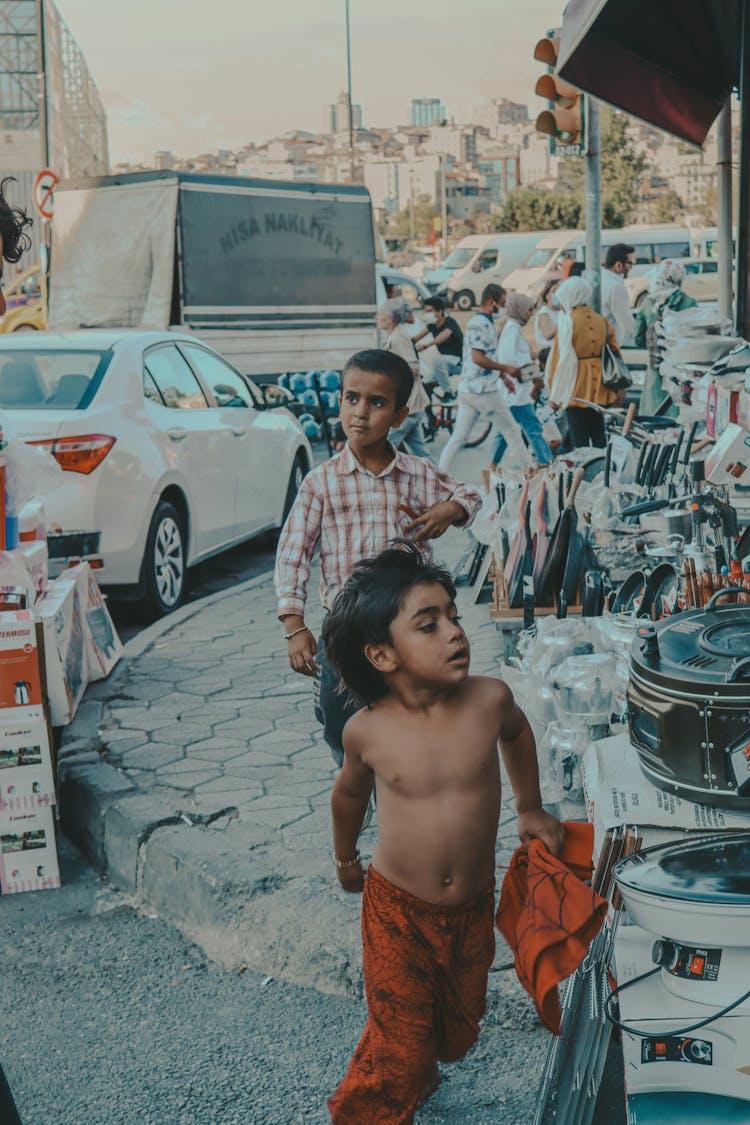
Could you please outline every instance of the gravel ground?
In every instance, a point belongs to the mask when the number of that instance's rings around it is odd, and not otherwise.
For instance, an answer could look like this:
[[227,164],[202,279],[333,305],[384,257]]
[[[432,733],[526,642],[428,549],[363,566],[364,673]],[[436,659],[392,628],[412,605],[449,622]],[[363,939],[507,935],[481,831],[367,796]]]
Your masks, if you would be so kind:
[[[25,1125],[263,1125],[319,1125],[328,1121],[324,1101],[343,1073],[365,1018],[364,1005],[278,982],[255,973],[221,970],[171,927],[155,917],[144,916],[94,874],[67,842],[60,840],[64,887],[59,891],[14,896],[2,899],[2,986],[3,1026],[1,1058]],[[418,1125],[531,1125],[535,1096],[525,1079],[528,1052],[540,1050],[533,1008],[523,1005],[514,973],[505,969],[492,974],[486,1027],[476,1048],[465,1061],[447,1069],[442,1087],[417,1117]],[[504,1017],[505,997],[514,1013],[512,1028]]]

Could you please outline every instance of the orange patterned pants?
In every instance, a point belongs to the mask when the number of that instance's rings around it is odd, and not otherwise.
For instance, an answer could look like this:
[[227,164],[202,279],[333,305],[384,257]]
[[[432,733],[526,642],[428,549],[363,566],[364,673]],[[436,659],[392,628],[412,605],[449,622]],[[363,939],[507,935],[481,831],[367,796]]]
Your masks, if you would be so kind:
[[366,878],[362,910],[363,954],[368,1020],[344,1079],[327,1103],[334,1125],[410,1125],[426,1079],[435,1061],[450,1062],[461,1059],[476,1041],[485,1007],[488,974],[494,955],[494,887],[460,907],[443,907],[425,902],[390,884],[370,865]]

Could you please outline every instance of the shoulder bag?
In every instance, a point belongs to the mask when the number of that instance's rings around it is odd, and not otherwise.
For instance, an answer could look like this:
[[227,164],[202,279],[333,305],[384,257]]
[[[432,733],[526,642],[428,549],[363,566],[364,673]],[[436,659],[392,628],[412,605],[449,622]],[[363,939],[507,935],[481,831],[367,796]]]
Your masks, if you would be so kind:
[[621,355],[607,343],[603,346],[602,357],[602,384],[611,391],[620,391],[626,389],[632,385],[633,380],[629,370]]

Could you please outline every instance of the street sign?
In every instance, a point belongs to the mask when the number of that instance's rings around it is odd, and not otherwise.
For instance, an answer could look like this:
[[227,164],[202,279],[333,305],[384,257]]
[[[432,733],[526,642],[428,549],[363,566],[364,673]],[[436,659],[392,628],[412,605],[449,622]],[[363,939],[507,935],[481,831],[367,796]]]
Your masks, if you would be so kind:
[[34,186],[34,202],[41,216],[46,219],[51,219],[53,215],[53,192],[59,181],[59,177],[50,169],[44,169],[37,175]]

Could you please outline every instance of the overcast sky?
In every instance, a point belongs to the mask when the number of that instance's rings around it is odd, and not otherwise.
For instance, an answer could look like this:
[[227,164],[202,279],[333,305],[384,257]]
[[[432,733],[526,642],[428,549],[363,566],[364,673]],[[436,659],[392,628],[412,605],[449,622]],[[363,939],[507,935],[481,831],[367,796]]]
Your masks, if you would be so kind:
[[[157,149],[170,149],[184,156],[264,139],[293,128],[321,130],[324,109],[346,85],[345,0],[113,0],[56,0],[59,10],[81,46],[108,111],[111,161],[149,159]],[[476,106],[498,95],[536,106],[533,88],[540,67],[531,58],[535,41],[551,26],[559,25],[565,0],[351,0],[353,99],[363,105],[365,125],[393,125],[406,122],[412,96],[438,96],[456,121],[470,121]]]

